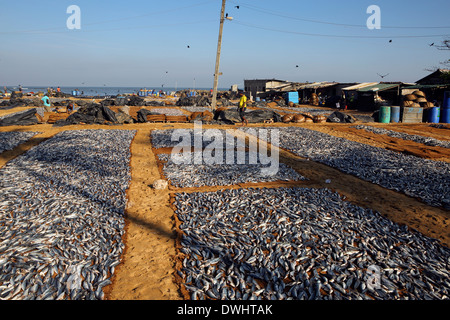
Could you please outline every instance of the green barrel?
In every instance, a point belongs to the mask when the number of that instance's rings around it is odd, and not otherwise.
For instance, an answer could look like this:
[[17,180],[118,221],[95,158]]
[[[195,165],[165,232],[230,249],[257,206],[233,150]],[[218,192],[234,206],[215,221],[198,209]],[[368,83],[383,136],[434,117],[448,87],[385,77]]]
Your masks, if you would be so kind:
[[382,123],[390,123],[391,117],[391,107],[389,106],[381,106],[379,112],[379,122]]

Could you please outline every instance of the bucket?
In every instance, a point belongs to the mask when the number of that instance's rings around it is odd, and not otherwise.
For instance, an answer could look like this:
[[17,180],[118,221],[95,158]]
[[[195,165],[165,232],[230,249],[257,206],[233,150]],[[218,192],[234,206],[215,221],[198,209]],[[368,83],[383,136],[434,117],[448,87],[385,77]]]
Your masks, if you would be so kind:
[[440,108],[438,107],[433,107],[428,110],[428,123],[439,123],[440,113]]
[[400,120],[400,107],[398,106],[392,106],[391,109],[391,113],[390,122],[393,123],[398,123]]
[[390,122],[391,114],[391,107],[387,106],[381,106],[379,112],[379,122],[382,123],[388,123]]

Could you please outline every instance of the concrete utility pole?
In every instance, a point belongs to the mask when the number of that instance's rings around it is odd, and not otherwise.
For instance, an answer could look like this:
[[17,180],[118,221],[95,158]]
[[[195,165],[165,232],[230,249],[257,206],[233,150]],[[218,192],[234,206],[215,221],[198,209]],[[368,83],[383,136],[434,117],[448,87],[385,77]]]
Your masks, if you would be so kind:
[[212,101],[212,110],[215,110],[217,105],[217,97],[219,69],[221,48],[222,37],[224,18],[224,14],[225,10],[226,0],[222,0],[222,4],[220,20],[220,25],[218,41],[217,52],[215,69],[214,78],[213,94]]

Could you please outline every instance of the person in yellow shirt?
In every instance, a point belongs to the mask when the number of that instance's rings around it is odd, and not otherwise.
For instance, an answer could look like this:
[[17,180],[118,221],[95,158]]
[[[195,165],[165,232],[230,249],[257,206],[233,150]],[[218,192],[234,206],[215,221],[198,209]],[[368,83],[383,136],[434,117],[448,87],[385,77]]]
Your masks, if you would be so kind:
[[239,94],[240,98],[239,105],[238,109],[240,117],[242,122],[242,126],[244,126],[244,122],[247,126],[248,124],[248,120],[244,117],[246,108],[247,108],[247,98],[242,92]]

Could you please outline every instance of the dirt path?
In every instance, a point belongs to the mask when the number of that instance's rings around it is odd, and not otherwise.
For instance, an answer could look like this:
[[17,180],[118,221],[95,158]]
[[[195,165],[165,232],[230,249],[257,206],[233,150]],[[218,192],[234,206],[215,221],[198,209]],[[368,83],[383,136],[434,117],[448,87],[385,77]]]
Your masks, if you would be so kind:
[[132,178],[130,187],[128,191],[128,203],[126,211],[126,249],[123,255],[123,264],[120,264],[114,277],[113,285],[109,287],[110,291],[105,293],[109,300],[172,300],[179,299],[178,289],[173,282],[174,259],[175,251],[174,213],[169,206],[169,190],[155,190],[152,186],[155,180],[160,179],[155,157],[149,144],[150,130],[140,129],[137,133],[131,146],[131,168]]

